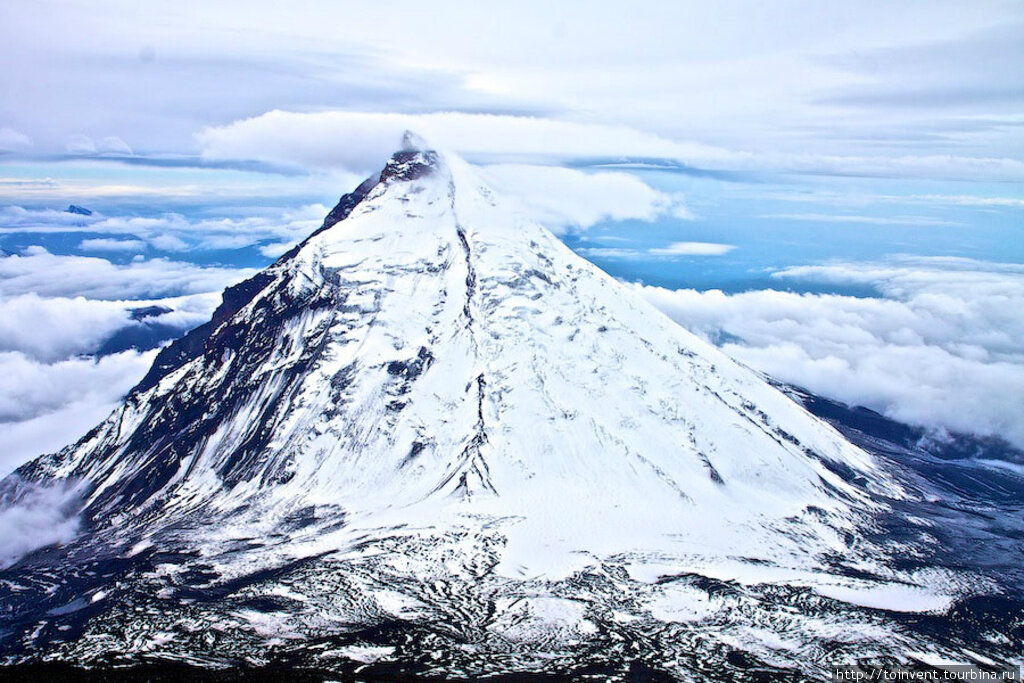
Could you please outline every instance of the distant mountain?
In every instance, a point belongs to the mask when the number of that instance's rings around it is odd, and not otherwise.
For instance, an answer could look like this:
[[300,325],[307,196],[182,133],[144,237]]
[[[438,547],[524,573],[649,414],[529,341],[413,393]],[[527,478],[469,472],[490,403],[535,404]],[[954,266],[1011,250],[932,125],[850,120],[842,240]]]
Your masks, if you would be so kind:
[[70,213],[78,215],[87,216],[93,215],[93,211],[91,210],[77,205],[71,204],[65,210],[66,213]]
[[999,587],[964,568],[925,562],[932,524],[907,512],[921,496],[910,475],[858,448],[761,377],[679,327],[497,196],[463,161],[410,143],[379,174],[342,199],[319,231],[254,278],[226,290],[213,319],[162,350],[148,374],[111,416],[74,446],[26,465],[2,484],[8,512],[40,516],[46,507],[68,531],[61,544],[39,548],[0,573],[0,654],[10,663],[45,659],[94,665],[176,661],[205,666],[248,664],[302,666],[361,676],[445,678],[527,673],[636,680],[820,676],[831,663],[930,652],[959,658],[984,649],[991,657],[1011,650],[957,625],[977,595],[996,596]]

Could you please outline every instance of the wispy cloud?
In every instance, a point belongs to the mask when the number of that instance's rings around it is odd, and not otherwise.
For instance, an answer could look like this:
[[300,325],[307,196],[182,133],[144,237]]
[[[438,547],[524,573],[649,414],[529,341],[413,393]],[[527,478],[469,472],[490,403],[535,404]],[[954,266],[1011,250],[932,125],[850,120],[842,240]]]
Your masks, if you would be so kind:
[[[819,204],[848,207],[853,206],[860,207],[878,205],[900,205],[932,207],[960,206],[988,208],[1008,208],[1013,209],[1024,208],[1024,198],[1011,196],[1003,196],[960,194],[887,194],[863,192],[845,192],[818,189],[814,191],[757,191],[750,193],[751,197],[762,200],[789,202],[803,204]],[[782,217],[796,214],[781,214]],[[801,214],[805,215],[824,215],[822,214]]]
[[888,196],[885,198],[895,200],[906,199],[938,204],[951,204],[963,206],[988,207],[1024,208],[1024,198],[1014,197],[1000,197],[965,195],[910,195],[905,198]]
[[66,147],[68,154],[88,156],[97,155],[132,155],[132,148],[117,136],[109,136],[96,140],[84,135],[77,134],[69,137]]

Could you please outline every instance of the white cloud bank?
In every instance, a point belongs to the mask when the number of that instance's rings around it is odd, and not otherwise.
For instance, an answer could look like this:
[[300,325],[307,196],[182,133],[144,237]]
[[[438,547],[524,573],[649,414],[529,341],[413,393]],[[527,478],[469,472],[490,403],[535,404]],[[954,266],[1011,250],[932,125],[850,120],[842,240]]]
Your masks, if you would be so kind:
[[675,320],[700,335],[721,343],[725,351],[743,362],[774,377],[846,403],[867,406],[897,420],[934,429],[1003,437],[1024,449],[1024,414],[1019,407],[1024,385],[1024,266],[986,263],[964,259],[905,259],[869,264],[838,264],[790,268],[774,274],[778,278],[873,285],[883,296],[874,299],[765,290],[728,295],[719,291],[671,290],[634,284],[646,298]]
[[128,313],[120,302],[88,300],[84,298],[43,298],[34,293],[11,297],[0,297],[0,352],[13,351],[25,354],[34,359],[45,361],[61,360],[76,354],[92,352],[106,339],[120,328],[129,324]]

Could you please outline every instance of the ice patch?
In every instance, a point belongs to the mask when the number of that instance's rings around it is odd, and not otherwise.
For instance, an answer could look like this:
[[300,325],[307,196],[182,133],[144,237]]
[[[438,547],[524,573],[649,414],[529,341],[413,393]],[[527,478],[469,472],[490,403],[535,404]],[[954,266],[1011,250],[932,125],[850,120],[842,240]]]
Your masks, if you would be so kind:
[[885,584],[866,584],[860,585],[819,585],[814,588],[815,592],[826,597],[863,607],[900,612],[925,613],[942,613],[948,610],[954,600],[953,596],[939,594],[917,586],[893,583]]
[[391,656],[395,652],[395,647],[381,646],[347,646],[333,651],[333,653],[340,655],[354,661],[360,662],[366,664],[372,663]]

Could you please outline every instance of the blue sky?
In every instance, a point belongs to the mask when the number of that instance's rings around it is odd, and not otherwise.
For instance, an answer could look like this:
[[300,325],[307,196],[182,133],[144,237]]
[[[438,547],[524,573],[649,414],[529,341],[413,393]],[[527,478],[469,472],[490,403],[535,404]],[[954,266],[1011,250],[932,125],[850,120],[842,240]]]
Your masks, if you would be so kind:
[[[0,362],[8,380],[0,396],[0,470],[73,439],[98,420],[144,371],[153,354],[124,351],[95,357],[112,335],[136,325],[130,311],[156,298],[175,311],[162,322],[179,331],[204,319],[222,287],[261,267],[314,229],[337,198],[382,164],[407,128],[477,164],[486,178],[583,255],[639,291],[674,318],[759,370],[927,428],[1001,436],[1024,448],[1024,419],[1016,408],[1024,391],[1024,39],[1024,2],[782,3],[637,3],[527,3],[482,9],[463,3],[208,3],[114,2],[6,2],[0,9],[0,78]],[[71,203],[96,212],[88,218],[63,211]]]

